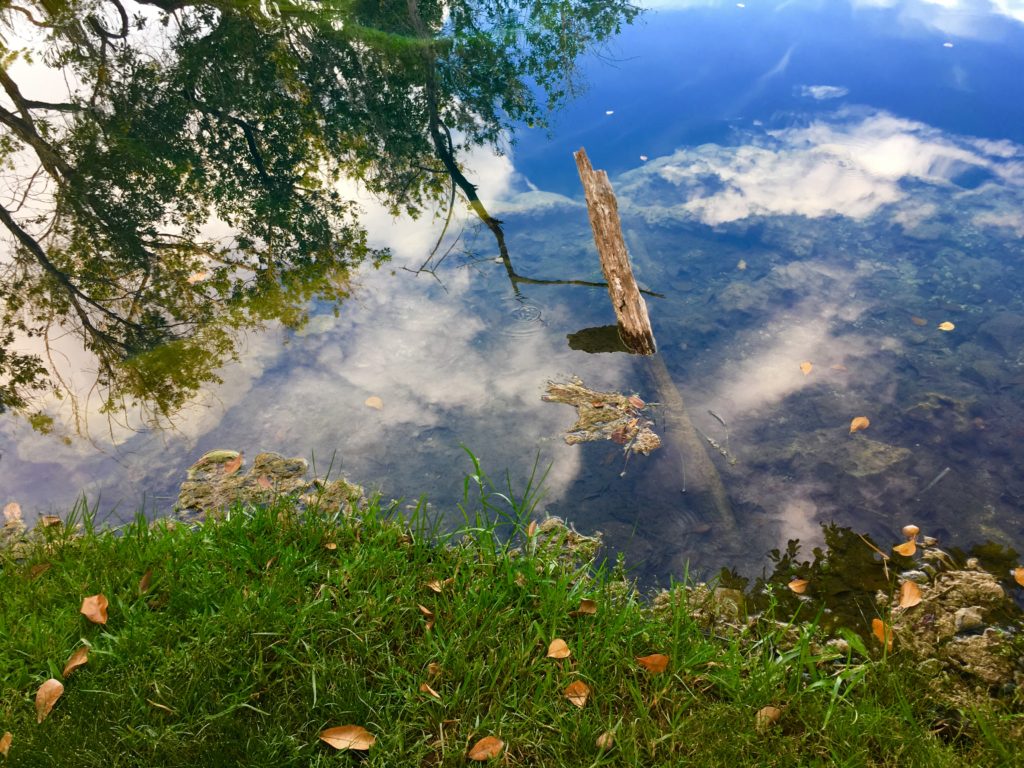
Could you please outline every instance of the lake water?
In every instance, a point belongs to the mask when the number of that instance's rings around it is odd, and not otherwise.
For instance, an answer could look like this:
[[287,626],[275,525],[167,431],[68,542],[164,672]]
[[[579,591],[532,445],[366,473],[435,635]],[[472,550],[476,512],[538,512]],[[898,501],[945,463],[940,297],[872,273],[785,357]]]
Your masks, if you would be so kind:
[[[615,322],[604,288],[511,281],[491,234],[467,215],[457,216],[427,267],[443,222],[395,220],[366,202],[371,238],[395,251],[392,262],[356,276],[352,297],[339,307],[312,305],[310,322],[297,333],[272,326],[245,336],[241,360],[221,371],[222,381],[174,418],[172,428],[153,431],[132,415],[112,421],[86,401],[79,415],[88,438],[43,436],[12,415],[0,416],[0,494],[33,515],[65,511],[81,492],[111,521],[169,511],[186,468],[207,450],[222,448],[312,457],[321,475],[327,470],[410,503],[422,494],[452,522],[472,450],[495,482],[521,492],[535,463],[547,472],[540,509],[565,518],[586,534],[597,530],[646,580],[664,582],[687,569],[704,575],[725,566],[758,573],[769,551],[793,538],[820,544],[820,524],[833,521],[893,544],[907,522],[961,550],[988,542],[1024,548],[1024,89],[1024,12],[987,3],[745,3],[661,3],[584,67],[589,88],[556,117],[551,133],[524,127],[504,158],[480,154],[470,167],[490,212],[502,220],[513,265],[520,275],[552,281],[602,280],[572,153],[580,145],[612,177],[638,282],[661,296],[646,298],[659,352],[729,496],[736,528],[700,518],[682,487],[674,446],[628,460],[615,442],[564,444],[573,409],[541,400],[547,382],[579,377],[589,387],[659,400],[659,383],[649,360],[619,353],[588,353],[570,348],[567,335]],[[851,419],[864,416],[871,426],[851,434]]]

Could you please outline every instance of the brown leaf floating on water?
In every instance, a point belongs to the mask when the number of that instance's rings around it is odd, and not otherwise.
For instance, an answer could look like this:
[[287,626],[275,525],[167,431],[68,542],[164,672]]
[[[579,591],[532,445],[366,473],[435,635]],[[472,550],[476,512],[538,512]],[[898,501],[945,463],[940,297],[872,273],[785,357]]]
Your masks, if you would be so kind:
[[805,361],[800,363],[800,369],[802,373],[806,376],[812,372],[813,368],[813,364],[809,361]]
[[1013,577],[1016,583],[1021,586],[1024,586],[1024,567],[1019,567],[1015,568],[1012,572]]
[[384,405],[383,400],[378,396],[374,395],[369,397],[364,401],[364,405],[370,408],[377,410],[383,410]]
[[850,434],[867,429],[870,425],[870,420],[865,416],[859,416],[852,419],[849,430]]
[[908,557],[913,556],[916,551],[916,542],[912,539],[900,545],[894,545],[892,548],[897,554]]
[[787,585],[791,591],[797,594],[804,594],[809,583],[808,580],[797,578],[793,578]]
[[945,332],[950,332],[954,330],[956,325],[949,321],[945,321],[937,325],[938,329]]

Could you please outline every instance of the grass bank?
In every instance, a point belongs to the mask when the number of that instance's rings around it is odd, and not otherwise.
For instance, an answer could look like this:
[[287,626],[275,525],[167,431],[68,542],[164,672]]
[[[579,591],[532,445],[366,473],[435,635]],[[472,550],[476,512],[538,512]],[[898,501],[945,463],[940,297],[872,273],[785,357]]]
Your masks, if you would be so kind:
[[[421,515],[409,521],[375,501],[353,517],[283,501],[267,507],[242,508],[194,527],[140,520],[117,531],[95,531],[88,524],[53,526],[21,553],[0,552],[0,733],[9,732],[8,766],[432,766],[473,764],[468,754],[484,736],[499,754],[488,763],[510,766],[998,766],[1020,760],[1021,719],[1002,704],[953,711],[925,694],[925,681],[896,655],[885,658],[855,641],[845,655],[817,644],[815,624],[763,620],[734,633],[710,631],[695,619],[684,590],[655,610],[613,572],[593,568],[587,548],[561,526],[529,526],[530,499],[509,499],[502,528],[480,522],[503,498],[476,475],[466,488],[482,492],[459,534],[439,535]],[[338,751],[319,737],[326,728],[359,725],[376,739],[366,752]],[[46,718],[37,723],[36,692],[51,677],[65,686]],[[84,598],[96,595],[108,599],[106,624],[94,623],[79,612]],[[88,663],[68,672],[64,664],[80,648],[88,648]]]

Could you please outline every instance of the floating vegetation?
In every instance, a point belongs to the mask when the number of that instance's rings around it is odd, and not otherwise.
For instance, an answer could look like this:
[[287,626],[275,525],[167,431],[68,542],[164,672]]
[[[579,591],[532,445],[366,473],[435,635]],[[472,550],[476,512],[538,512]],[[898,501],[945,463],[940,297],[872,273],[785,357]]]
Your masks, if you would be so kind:
[[589,441],[610,440],[623,446],[623,451],[647,455],[661,446],[661,438],[651,430],[653,422],[644,414],[649,406],[637,394],[626,396],[618,393],[597,391],[587,388],[580,379],[573,377],[566,383],[549,382],[542,400],[570,405],[577,409],[577,421],[566,431],[565,442],[571,445]]

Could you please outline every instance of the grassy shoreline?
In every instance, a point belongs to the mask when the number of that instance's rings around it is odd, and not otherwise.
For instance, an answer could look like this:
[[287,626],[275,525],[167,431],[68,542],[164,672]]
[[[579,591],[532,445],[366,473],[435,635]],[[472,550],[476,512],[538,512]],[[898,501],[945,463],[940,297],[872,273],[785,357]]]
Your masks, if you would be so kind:
[[[378,766],[467,765],[471,748],[484,736],[502,740],[501,752],[489,763],[513,766],[876,766],[1014,765],[1021,760],[1022,707],[992,700],[958,712],[927,694],[927,682],[911,663],[860,645],[840,651],[823,643],[815,623],[778,615],[734,631],[708,631],[685,588],[653,607],[615,573],[593,567],[593,548],[562,525],[530,526],[531,499],[499,498],[511,505],[504,532],[487,521],[489,498],[479,475],[480,507],[463,509],[467,525],[456,534],[442,535],[421,515],[408,520],[374,499],[351,516],[284,499],[267,506],[241,507],[196,526],[140,520],[114,531],[64,525],[48,528],[19,554],[0,551],[0,734],[11,732],[8,766],[304,766],[364,762]],[[319,738],[322,730],[341,725],[361,725],[377,740],[367,752],[337,751]],[[36,722],[35,693],[49,677],[62,681],[65,690],[43,722]],[[107,622],[97,625],[78,612],[84,598],[99,593],[109,601]],[[89,648],[87,664],[63,675],[65,662],[81,647]],[[565,659],[548,656],[556,638],[570,650]]]

